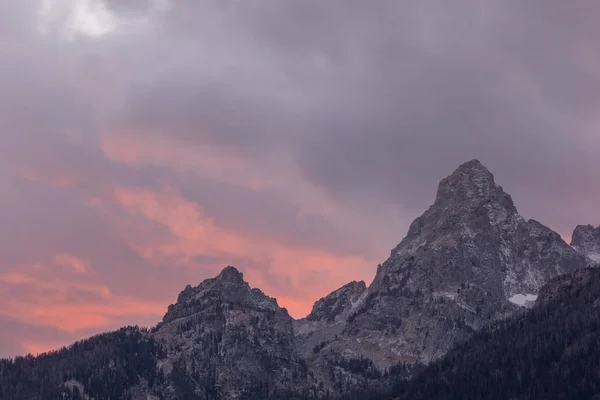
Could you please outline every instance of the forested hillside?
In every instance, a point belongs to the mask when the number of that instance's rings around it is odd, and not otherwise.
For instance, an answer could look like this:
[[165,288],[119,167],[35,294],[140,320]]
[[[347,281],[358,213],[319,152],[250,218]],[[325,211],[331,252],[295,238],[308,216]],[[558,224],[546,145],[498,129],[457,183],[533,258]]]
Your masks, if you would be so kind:
[[[156,366],[157,360],[164,356],[162,347],[149,335],[147,330],[136,327],[126,327],[117,331],[96,336],[89,339],[77,342],[69,347],[35,357],[30,355],[25,357],[18,357],[13,360],[0,360],[0,399],[9,399],[48,400],[52,399],[71,400],[82,399],[91,397],[95,399],[133,399],[133,394],[129,392],[132,387],[141,383],[152,387],[164,380],[164,376]],[[84,385],[86,397],[82,394],[79,385]]]

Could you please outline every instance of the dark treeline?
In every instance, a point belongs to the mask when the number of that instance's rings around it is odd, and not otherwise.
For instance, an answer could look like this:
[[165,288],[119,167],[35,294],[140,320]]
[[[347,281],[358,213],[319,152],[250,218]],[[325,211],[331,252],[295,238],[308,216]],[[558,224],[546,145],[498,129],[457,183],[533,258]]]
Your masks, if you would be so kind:
[[103,334],[75,343],[68,348],[43,354],[37,357],[30,355],[13,359],[0,359],[0,399],[26,399],[30,400],[53,399],[67,400],[84,398],[77,387],[65,386],[64,382],[77,381],[85,386],[85,394],[98,400],[107,399],[128,399],[127,390],[144,379],[151,386],[165,379],[156,366],[157,360],[164,356],[164,350],[148,334],[147,330],[136,327],[127,327],[114,332]]

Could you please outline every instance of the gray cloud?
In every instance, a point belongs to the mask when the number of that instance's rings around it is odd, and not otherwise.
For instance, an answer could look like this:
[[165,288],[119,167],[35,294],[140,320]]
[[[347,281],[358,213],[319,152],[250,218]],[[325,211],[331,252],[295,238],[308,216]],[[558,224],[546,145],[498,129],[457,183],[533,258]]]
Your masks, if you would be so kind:
[[[597,70],[590,63],[598,63],[597,30],[593,17],[594,4],[583,0],[580,7],[566,7],[560,3],[476,2],[376,2],[366,7],[357,2],[306,2],[246,4],[232,2],[174,5],[167,17],[166,37],[160,43],[181,55],[164,74],[155,75],[152,86],[134,89],[130,98],[129,123],[162,125],[165,133],[198,143],[227,146],[255,155],[283,147],[290,150],[305,176],[342,201],[357,197],[390,201],[417,214],[431,198],[436,182],[465,159],[480,157],[512,191],[526,213],[551,223],[557,208],[536,216],[534,204],[558,194],[556,184],[569,188],[561,193],[581,192],[589,180],[597,177],[596,138],[591,137],[599,90]],[[538,196],[530,201],[528,191],[535,181]],[[564,232],[571,228],[563,222],[554,227]],[[183,35],[184,44],[168,42]],[[196,23],[183,23],[191,15]],[[208,23],[216,14],[218,22]]]

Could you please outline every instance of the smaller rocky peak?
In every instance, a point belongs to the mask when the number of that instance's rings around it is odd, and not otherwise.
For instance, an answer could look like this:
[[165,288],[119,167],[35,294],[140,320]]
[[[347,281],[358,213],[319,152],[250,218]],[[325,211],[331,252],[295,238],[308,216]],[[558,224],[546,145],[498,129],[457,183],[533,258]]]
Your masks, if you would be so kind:
[[597,229],[592,225],[577,225],[573,233],[572,237],[571,246],[584,246],[596,242],[600,243],[600,225]]
[[545,237],[549,242],[550,240],[564,243],[566,245],[561,236],[556,232],[544,225],[540,222],[533,219],[528,219],[527,224],[528,230],[530,235],[535,238],[541,237]]
[[592,225],[578,225],[575,229],[572,236],[571,245],[575,249],[586,256],[595,263],[600,264],[600,226],[596,228]]
[[280,307],[278,303],[276,298],[268,296],[261,290],[257,288],[252,288],[251,291],[252,298],[254,303],[257,308],[278,310],[281,309],[287,313],[287,309]]
[[361,295],[367,288],[367,287],[364,281],[352,281],[331,293],[328,297],[347,297],[352,298],[357,295]]
[[244,281],[242,273],[232,266],[227,266],[216,277],[207,279],[195,287],[188,285],[179,295],[175,304],[170,305],[166,314],[163,319],[163,323],[176,319],[193,315],[215,307],[232,307],[240,309],[266,310],[277,311],[281,310],[275,299],[266,295],[259,289],[250,287],[248,283]]
[[183,291],[179,293],[177,300],[177,302],[181,302],[192,296],[195,291],[194,287],[192,287],[189,283],[184,289]]
[[477,159],[473,159],[458,166],[453,174],[458,174],[463,173],[471,175],[483,175],[487,176],[493,180],[493,176],[489,170]]
[[238,283],[244,283],[243,274],[233,266],[226,266],[221,272],[215,279],[219,281],[225,282]]
[[340,316],[347,314],[360,300],[362,296],[366,293],[367,287],[364,281],[352,281],[323,298],[320,299],[315,303],[311,312],[305,319],[310,321],[323,320],[321,321],[334,322]]
[[188,284],[180,294],[177,299],[177,303],[182,303],[187,301],[191,298],[196,297],[201,293],[209,289],[215,290],[221,292],[247,292],[249,288],[248,284],[244,281],[242,273],[232,266],[227,266],[214,278],[205,279],[198,286],[194,287]]
[[449,176],[443,179],[439,185],[434,205],[440,205],[474,203],[478,204],[492,202],[499,203],[505,208],[516,213],[516,209],[510,196],[495,182],[494,175],[478,160],[474,159],[461,165]]

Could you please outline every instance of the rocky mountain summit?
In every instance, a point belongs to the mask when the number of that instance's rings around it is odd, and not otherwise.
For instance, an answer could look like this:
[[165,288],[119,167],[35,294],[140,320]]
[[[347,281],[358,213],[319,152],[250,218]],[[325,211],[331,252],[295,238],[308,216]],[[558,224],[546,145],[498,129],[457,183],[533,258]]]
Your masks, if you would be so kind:
[[[562,240],[558,234],[535,220],[526,221],[519,214],[510,196],[495,182],[493,174],[475,159],[460,166],[453,174],[441,181],[434,204],[411,224],[408,234],[392,252],[389,259],[379,266],[374,280],[358,303],[352,305],[352,312],[345,321],[324,322],[320,328],[307,319],[297,323],[296,333],[302,342],[316,336],[324,344],[320,350],[321,360],[312,360],[314,364],[326,364],[330,354],[344,354],[371,359],[381,370],[399,362],[427,363],[442,356],[455,344],[462,341],[491,321],[511,315],[532,304],[543,285],[555,276],[587,266],[587,259]],[[316,357],[303,353],[308,359]]]
[[267,296],[260,289],[252,288],[243,280],[243,274],[229,265],[215,278],[206,280],[196,287],[187,286],[179,295],[176,303],[170,306],[162,321],[153,331],[153,337],[166,345],[166,356],[161,362],[161,370],[172,377],[174,371],[178,377],[166,392],[178,398],[193,398],[194,393],[205,393],[207,397],[240,399],[269,398],[281,396],[292,388],[297,392],[308,386],[309,378],[305,363],[297,354],[294,342],[293,320],[285,309],[279,307],[276,300]]
[[572,236],[571,246],[572,246],[577,250],[588,257],[593,263],[600,264],[600,226],[596,228],[591,225],[578,225],[575,229]]

